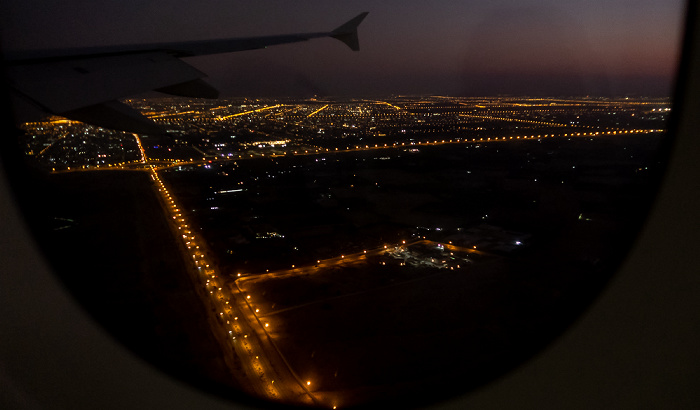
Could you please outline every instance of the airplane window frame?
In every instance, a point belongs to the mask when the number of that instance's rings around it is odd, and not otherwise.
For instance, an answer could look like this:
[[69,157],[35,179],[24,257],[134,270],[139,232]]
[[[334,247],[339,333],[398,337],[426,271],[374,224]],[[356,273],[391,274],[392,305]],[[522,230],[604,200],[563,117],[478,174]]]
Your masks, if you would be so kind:
[[[670,357],[669,348],[678,349],[672,364],[682,367],[682,362],[698,363],[693,343],[698,337],[685,327],[700,318],[699,302],[688,297],[699,284],[691,275],[697,256],[688,251],[698,250],[698,234],[678,237],[669,236],[666,245],[657,240],[674,227],[697,224],[700,201],[692,174],[700,149],[692,134],[700,122],[693,114],[700,106],[700,33],[698,29],[699,8],[690,2],[687,12],[686,38],[674,106],[680,107],[674,115],[669,131],[677,135],[671,162],[655,205],[630,257],[583,319],[538,357],[485,388],[442,406],[478,406],[484,408],[518,407],[523,408],[586,408],[592,403],[605,404],[618,392],[619,405],[632,407],[644,400],[633,398],[625,383],[640,387],[650,384],[664,389],[640,391],[647,404],[687,404],[700,399],[698,391],[683,398],[664,377],[676,381],[681,388],[689,383],[682,373],[674,375],[652,356],[641,358],[630,357],[630,352],[660,350],[662,359]],[[1,260],[11,263],[0,283],[3,314],[0,322],[15,340],[2,342],[0,376],[5,379],[6,399],[9,404],[31,408],[37,404],[60,407],[75,404],[79,409],[103,400],[104,408],[143,407],[150,405],[177,408],[232,408],[231,404],[173,381],[141,362],[115,343],[77,307],[49,270],[40,253],[36,250],[8,190],[7,177],[2,169],[2,209],[4,221],[1,232],[5,242]],[[682,260],[660,273],[658,263],[648,267],[650,249],[657,257]],[[612,370],[612,375],[629,374],[630,380],[615,382],[604,373]],[[688,288],[667,287],[654,288],[663,281],[682,283]],[[626,313],[633,319],[629,325],[616,328]],[[644,296],[648,294],[656,306],[643,306]],[[59,380],[65,368],[74,380]],[[649,329],[644,329],[641,314],[647,315]],[[28,323],[48,326],[43,329],[31,329]],[[4,168],[8,167],[8,156],[2,156]],[[5,111],[5,124],[12,124]],[[688,253],[677,253],[673,246]],[[666,338],[678,338],[671,344]],[[97,370],[95,363],[106,366]],[[612,315],[613,323],[604,321]],[[668,213],[683,210],[681,215]],[[52,360],[52,352],[60,356]],[[147,392],[142,387],[151,384]],[[630,343],[638,344],[630,350]]]

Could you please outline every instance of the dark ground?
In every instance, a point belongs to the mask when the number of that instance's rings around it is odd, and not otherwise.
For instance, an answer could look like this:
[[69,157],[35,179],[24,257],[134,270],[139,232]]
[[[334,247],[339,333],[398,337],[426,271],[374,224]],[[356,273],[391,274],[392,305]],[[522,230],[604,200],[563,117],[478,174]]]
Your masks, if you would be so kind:
[[[233,250],[233,255],[221,253],[223,264],[253,274],[281,259],[281,266],[314,264],[306,260],[332,256],[405,233],[417,225],[469,228],[485,222],[533,235],[527,249],[496,261],[473,264],[466,272],[429,274],[422,281],[402,282],[399,276],[392,287],[367,286],[378,273],[372,266],[336,270],[323,277],[305,277],[257,284],[251,289],[267,306],[296,304],[300,307],[268,317],[282,351],[302,378],[313,379],[316,391],[340,395],[343,406],[381,398],[385,405],[426,403],[475,388],[532,357],[566,329],[596,297],[626,253],[641,222],[650,198],[645,188],[654,167],[658,134],[591,139],[581,138],[547,140],[422,148],[420,155],[373,154],[329,155],[324,165],[310,159],[242,161],[236,169],[226,169],[226,178],[212,170],[190,173],[169,173],[166,178],[205,228],[204,235],[219,248]],[[249,191],[236,196],[218,197],[212,192],[242,180]],[[284,240],[256,240],[254,234],[261,226],[286,234]],[[269,170],[288,170],[280,180],[258,178]],[[232,231],[247,242],[236,244],[226,240]],[[217,205],[216,213],[207,211],[210,205]],[[355,291],[351,297],[335,297]]]
[[219,348],[206,321],[206,311],[195,293],[178,245],[167,224],[166,217],[153,190],[149,173],[130,171],[101,171],[42,175],[35,180],[24,179],[33,191],[25,209],[26,215],[47,258],[66,287],[87,312],[113,336],[140,357],[170,374],[208,390],[215,389],[222,391],[222,385],[231,383],[231,378],[223,364]]
[[[658,140],[643,136],[602,140],[595,143],[586,140],[491,144],[458,152],[452,147],[426,148],[422,154],[397,160],[316,166],[300,174],[287,174],[286,179],[248,184],[271,164],[252,162],[237,175],[251,188],[247,196],[216,204],[226,211],[222,214],[207,211],[213,203],[205,201],[214,190],[227,187],[228,178],[197,173],[168,174],[166,181],[192,220],[199,224],[224,266],[234,266],[247,256],[254,267],[268,262],[270,255],[253,241],[255,232],[274,228],[288,235],[284,243],[274,245],[285,264],[295,256],[294,244],[302,244],[302,256],[310,260],[329,252],[363,246],[377,237],[392,238],[410,228],[405,220],[438,215],[441,222],[478,225],[482,214],[490,215],[489,223],[533,234],[533,243],[526,253],[512,255],[500,262],[485,261],[457,274],[439,272],[420,281],[400,282],[381,288],[363,287],[357,296],[325,300],[339,287],[353,289],[346,272],[306,301],[321,301],[272,316],[281,349],[301,376],[316,380],[315,390],[338,392],[348,406],[378,396],[395,405],[399,397],[413,405],[469,390],[505,372],[533,355],[569,326],[596,296],[624,256],[644,214],[646,172],[638,172],[640,165],[655,165],[650,154]],[[200,377],[229,381],[215,342],[205,322],[206,312],[194,293],[177,246],[146,172],[102,171],[44,175],[28,182],[25,192],[28,219],[65,286],[109,332],[140,356],[177,376],[210,390],[219,388]],[[413,182],[419,185],[421,202],[393,212],[382,198],[408,194]],[[274,287],[256,289],[273,303],[281,294]],[[291,293],[310,284],[301,279],[282,290]],[[373,269],[359,269],[349,276],[371,276]],[[236,235],[250,243],[238,244],[230,239]],[[451,183],[460,189],[455,192],[444,191]],[[591,217],[591,222],[578,219],[580,213]],[[314,227],[305,237],[304,226]],[[222,254],[227,248],[237,255]],[[320,243],[328,249],[315,250]],[[331,198],[318,197],[330,192]]]

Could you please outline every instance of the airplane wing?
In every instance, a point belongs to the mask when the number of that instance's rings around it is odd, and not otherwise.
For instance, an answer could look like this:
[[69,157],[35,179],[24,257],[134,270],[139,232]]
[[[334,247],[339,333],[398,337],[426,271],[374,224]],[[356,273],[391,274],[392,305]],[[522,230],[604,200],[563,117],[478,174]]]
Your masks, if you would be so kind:
[[206,74],[186,63],[180,58],[265,48],[274,45],[305,41],[316,38],[331,37],[343,42],[354,51],[359,51],[357,28],[368,13],[364,12],[332,31],[259,37],[184,42],[25,52],[5,55],[5,60],[17,121],[24,122],[42,112],[46,112],[108,128],[147,134],[164,132],[156,124],[116,99],[152,90],[174,95],[190,97],[217,98],[218,91],[203,81]]

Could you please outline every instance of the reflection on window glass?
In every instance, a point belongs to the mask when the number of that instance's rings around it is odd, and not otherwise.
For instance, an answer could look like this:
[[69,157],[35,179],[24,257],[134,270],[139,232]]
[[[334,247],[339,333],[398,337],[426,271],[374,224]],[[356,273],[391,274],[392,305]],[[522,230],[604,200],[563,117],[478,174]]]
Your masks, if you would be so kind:
[[[428,404],[485,384],[532,357],[565,330],[596,297],[624,257],[646,214],[665,161],[659,150],[668,142],[667,127],[681,31],[682,2],[448,2],[430,3],[409,1],[327,6],[325,2],[307,1],[288,6],[267,0],[239,9],[208,2],[169,7],[166,16],[161,5],[81,4],[79,8],[8,1],[13,20],[3,17],[5,48],[27,56],[41,56],[40,48],[52,49],[52,58],[10,61],[18,118],[17,151],[23,165],[9,172],[22,179],[17,192],[35,234],[57,274],[80,303],[127,347],[174,375],[222,395],[328,408],[345,408],[371,403]],[[314,38],[269,49],[189,58],[173,50],[91,55],[65,60],[65,49],[266,35],[292,32],[314,33]],[[105,104],[95,95],[133,89],[133,94]],[[190,65],[209,75],[208,85],[193,77]],[[220,98],[196,98],[216,88]],[[341,24],[366,9],[369,16]],[[49,66],[49,74],[36,81],[36,73]],[[352,36],[359,23],[359,52]],[[164,83],[172,75],[187,79]]]

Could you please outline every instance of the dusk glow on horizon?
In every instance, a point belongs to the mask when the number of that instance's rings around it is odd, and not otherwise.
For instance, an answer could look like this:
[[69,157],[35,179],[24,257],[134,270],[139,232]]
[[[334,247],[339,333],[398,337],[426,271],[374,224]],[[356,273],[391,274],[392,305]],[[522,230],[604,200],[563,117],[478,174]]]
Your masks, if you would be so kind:
[[[685,315],[686,275],[698,264],[676,258],[694,246],[687,212],[692,194],[694,121],[698,8],[682,0],[404,0],[332,2],[317,0],[0,0],[0,37],[9,131],[3,137],[3,233],[7,244],[8,334],[0,369],[9,407],[122,408],[263,408],[286,406],[324,409],[461,407],[492,408],[594,407],[648,405],[664,408],[668,397],[690,403],[697,356]],[[648,306],[650,296],[676,305]]]
[[420,94],[472,95],[514,94],[529,95],[670,95],[682,37],[684,1],[570,1],[550,2],[528,1],[453,1],[425,2],[409,1],[328,3],[320,1],[285,2],[281,1],[235,2],[212,0],[197,3],[173,1],[127,2],[30,1],[4,0],[3,5],[3,45],[5,49],[40,49],[181,41],[323,31],[331,30],[362,11],[370,13],[359,29],[360,52],[353,52],[335,40],[325,39],[246,52],[194,58],[187,61],[209,75],[207,81],[227,96],[266,96]]

